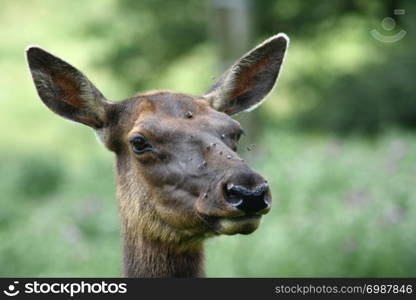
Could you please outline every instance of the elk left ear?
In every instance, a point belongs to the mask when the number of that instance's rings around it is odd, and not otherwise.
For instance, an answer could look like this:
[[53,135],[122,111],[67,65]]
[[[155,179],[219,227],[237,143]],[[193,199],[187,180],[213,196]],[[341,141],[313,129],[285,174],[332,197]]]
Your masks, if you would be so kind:
[[210,89],[206,92],[205,97],[212,107],[219,111],[232,115],[239,112],[256,108],[272,89],[278,76],[289,41],[288,37],[284,34],[280,33],[268,39],[246,54],[227,70]]
[[26,48],[27,59],[32,77],[39,96],[46,106],[55,113],[67,119],[85,124],[95,129],[99,129],[105,126],[106,122],[106,115],[110,104],[101,93],[87,78],[84,74],[71,65],[41,48],[34,46]]

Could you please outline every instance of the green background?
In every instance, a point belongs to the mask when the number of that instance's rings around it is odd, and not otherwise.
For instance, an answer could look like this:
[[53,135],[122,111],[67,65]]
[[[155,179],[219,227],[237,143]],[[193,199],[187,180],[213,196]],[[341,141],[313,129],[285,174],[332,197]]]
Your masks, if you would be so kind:
[[[256,143],[254,151],[241,151],[252,167],[268,179],[273,190],[274,205],[257,232],[248,236],[217,237],[206,242],[206,276],[218,277],[355,276],[416,276],[416,142],[414,130],[416,123],[415,78],[415,4],[410,1],[265,1],[254,1],[250,8],[252,33],[251,46],[280,31],[290,35],[291,43],[285,65],[277,86],[263,106],[256,111],[257,140],[246,136],[245,144]],[[210,33],[209,1],[118,1],[112,0],[86,1],[0,0],[0,200],[0,276],[119,276],[121,272],[121,246],[113,169],[113,155],[101,146],[91,130],[81,125],[65,121],[48,111],[38,98],[30,77],[24,57],[24,47],[33,44],[40,45],[81,69],[109,99],[121,100],[138,91],[162,88],[197,94],[203,93],[218,75],[218,45]],[[394,35],[402,29],[408,32],[403,39],[394,43],[383,43],[369,35],[372,28],[386,35]],[[390,32],[382,28],[381,21],[389,15],[397,20],[396,28]],[[405,15],[395,17],[392,11],[397,8],[405,9]]]

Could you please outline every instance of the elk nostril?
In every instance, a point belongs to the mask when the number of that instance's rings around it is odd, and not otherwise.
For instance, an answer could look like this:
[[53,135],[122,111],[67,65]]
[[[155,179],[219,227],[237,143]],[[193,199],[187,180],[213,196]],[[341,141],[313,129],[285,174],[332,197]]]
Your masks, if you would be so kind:
[[240,205],[243,201],[243,200],[240,193],[238,193],[238,191],[235,185],[231,184],[227,184],[225,187],[225,193],[227,202],[236,207]]
[[227,184],[225,187],[225,197],[227,201],[233,206],[249,214],[256,213],[268,207],[269,205],[266,195],[269,189],[268,184],[263,184],[259,186],[252,190],[245,187],[231,184]]

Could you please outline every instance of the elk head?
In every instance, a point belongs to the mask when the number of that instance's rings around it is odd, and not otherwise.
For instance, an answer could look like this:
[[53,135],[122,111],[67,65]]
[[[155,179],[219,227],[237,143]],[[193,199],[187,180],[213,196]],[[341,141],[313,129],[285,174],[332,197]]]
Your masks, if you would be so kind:
[[247,166],[236,152],[238,140],[243,132],[239,123],[232,119],[231,115],[257,107],[274,86],[282,64],[288,41],[284,34],[279,34],[267,40],[246,54],[227,70],[204,95],[196,96],[167,91],[158,91],[141,94],[120,102],[109,101],[82,73],[67,63],[38,47],[29,47],[26,52],[32,76],[40,98],[49,109],[63,117],[93,127],[105,146],[116,155],[119,204],[125,233],[134,232],[131,236],[132,241],[139,236],[171,244],[202,240],[208,236],[218,234],[249,234],[258,228],[261,217],[269,211],[271,206],[271,194],[266,180]]

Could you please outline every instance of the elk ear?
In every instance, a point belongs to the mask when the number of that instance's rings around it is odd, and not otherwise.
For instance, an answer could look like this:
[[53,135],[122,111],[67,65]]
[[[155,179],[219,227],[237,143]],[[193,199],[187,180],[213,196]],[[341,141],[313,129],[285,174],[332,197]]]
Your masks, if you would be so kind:
[[78,70],[69,64],[42,49],[38,47],[28,47],[26,50],[27,59],[33,80],[39,96],[48,108],[59,115],[65,118],[88,125],[96,129],[102,128],[105,123],[106,113],[106,109],[110,104],[96,87]]
[[272,89],[278,76],[289,41],[288,37],[284,34],[280,33],[268,39],[246,54],[227,70],[210,89],[206,92],[205,97],[212,107],[219,111],[232,115],[239,112],[256,108]]

